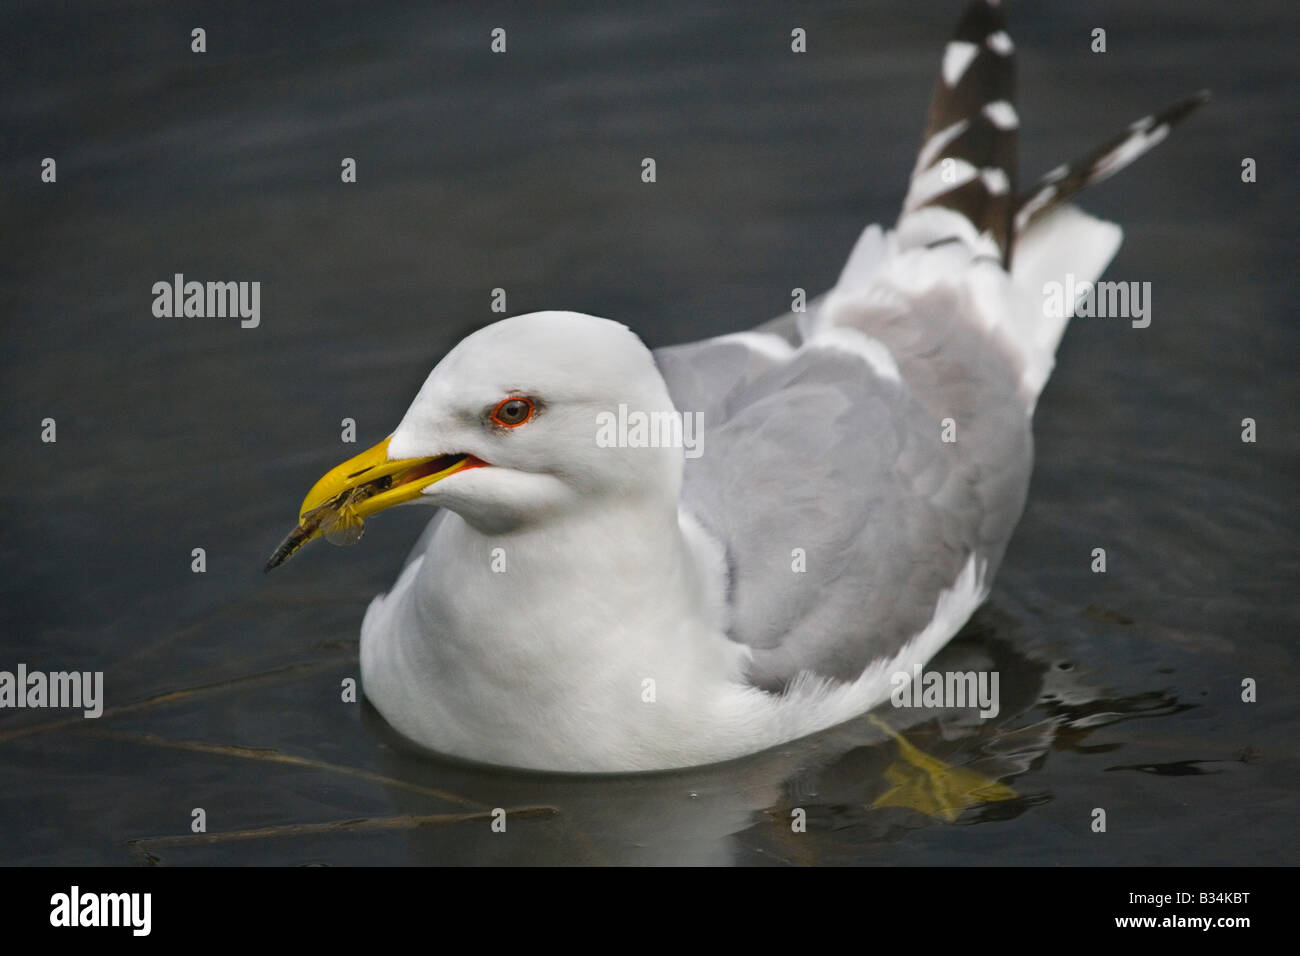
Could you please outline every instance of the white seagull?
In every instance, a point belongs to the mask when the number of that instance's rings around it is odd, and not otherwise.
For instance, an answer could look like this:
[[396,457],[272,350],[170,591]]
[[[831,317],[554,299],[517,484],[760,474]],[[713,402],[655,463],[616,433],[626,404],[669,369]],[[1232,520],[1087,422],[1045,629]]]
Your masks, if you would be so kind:
[[[1044,283],[1095,281],[1120,246],[1121,230],[1065,204],[1081,188],[1109,176],[1160,141],[1204,94],[1140,121],[1075,164],[1058,168],[1030,190],[1017,192],[1013,48],[995,3],[971,2],[946,50],[910,188],[894,231],[866,228],[834,288],[807,308],[748,331],[652,352],[625,326],[603,318],[553,310],[505,319],[469,335],[437,364],[390,438],[326,474],[305,499],[298,526],[271,559],[268,570],[316,535],[355,538],[363,519],[395,503],[419,502],[439,507],[392,590],[371,602],[361,628],[361,674],[366,697],[399,733],[434,751],[491,764],[556,771],[625,772],[708,764],[754,753],[846,721],[889,699],[893,675],[924,664],[956,633],[985,597],[1023,507],[1032,466],[1031,418],[1070,314],[1044,314]],[[694,447],[684,447],[681,414],[702,426]]]

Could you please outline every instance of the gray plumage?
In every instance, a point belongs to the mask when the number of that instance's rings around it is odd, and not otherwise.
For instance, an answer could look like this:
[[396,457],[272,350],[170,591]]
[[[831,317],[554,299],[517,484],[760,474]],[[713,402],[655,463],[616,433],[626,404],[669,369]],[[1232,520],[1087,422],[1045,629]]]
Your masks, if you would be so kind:
[[[894,656],[933,619],[937,599],[973,557],[984,589],[993,578],[1024,505],[1032,466],[1031,417],[1037,391],[1026,394],[1022,375],[1028,355],[995,334],[966,287],[941,282],[912,291],[894,285],[873,296],[871,271],[851,262],[842,281],[864,293],[838,304],[834,321],[884,344],[899,375],[815,334],[824,299],[810,304],[808,314],[783,316],[754,330],[759,337],[725,337],[656,351],[656,359],[679,411],[701,413],[707,439],[703,456],[686,463],[682,504],[725,548],[729,577],[730,636],[752,648],[751,683],[779,690],[804,671],[843,681],[855,680],[872,661]],[[975,0],[958,25],[933,97],[913,182],[890,254],[925,247],[939,276],[971,269],[1009,269],[1016,238],[1079,189],[1113,173],[1159,141],[1168,127],[1204,99],[1199,96],[1133,125],[1128,132],[1056,174],[1050,196],[1041,185],[1023,196],[1016,195],[1014,57],[997,8]],[[949,189],[932,174],[946,158],[966,165],[978,174]],[[793,572],[798,548],[806,556],[807,573]],[[944,419],[952,419],[956,441],[943,441]],[[1050,337],[1044,360],[1049,367],[1056,340]]]
[[[964,306],[942,287],[901,315],[887,307],[861,310],[853,324],[889,346],[898,365],[901,384],[880,377],[858,356],[816,344],[786,361],[768,358],[736,340],[714,340],[657,351],[657,360],[679,410],[701,412],[707,439],[703,455],[686,463],[683,503],[725,547],[730,574],[731,636],[755,649],[751,681],[770,690],[782,686],[802,669],[842,680],[855,679],[871,661],[894,654],[930,622],[939,593],[951,586],[969,556],[977,553],[991,578],[1023,507],[1032,459],[1030,424],[1011,359],[983,331],[957,320]],[[806,555],[807,573],[791,572],[796,547]],[[958,441],[943,442],[944,418],[952,418]]]

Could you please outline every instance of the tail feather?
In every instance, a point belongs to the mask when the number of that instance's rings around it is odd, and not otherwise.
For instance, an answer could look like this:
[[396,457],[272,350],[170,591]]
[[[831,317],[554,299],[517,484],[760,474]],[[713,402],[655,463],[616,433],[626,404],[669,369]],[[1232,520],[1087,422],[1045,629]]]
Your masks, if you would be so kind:
[[1174,125],[1210,99],[1209,91],[1202,91],[1155,114],[1143,118],[1130,125],[1127,130],[1094,149],[1073,163],[1058,167],[1047,174],[1031,189],[1016,199],[1014,216],[1014,231],[1018,236],[1034,221],[1067,202],[1078,192],[1115,174],[1161,142]]
[[[1016,156],[1018,119],[1015,108],[1015,48],[1004,28],[1003,17],[994,0],[974,0],[968,6],[944,52],[941,73],[934,91],[917,163],[899,221],[899,232],[911,235],[911,244],[934,244],[954,239],[990,238],[1000,259],[1008,263],[1013,239],[1012,216],[1016,185]],[[935,215],[934,210],[946,210],[953,215]]]

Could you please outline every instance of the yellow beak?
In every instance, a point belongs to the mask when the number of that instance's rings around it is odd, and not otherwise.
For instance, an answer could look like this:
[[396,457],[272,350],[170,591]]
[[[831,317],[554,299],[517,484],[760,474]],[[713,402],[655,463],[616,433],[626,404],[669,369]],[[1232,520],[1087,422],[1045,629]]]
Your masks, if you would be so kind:
[[426,487],[468,467],[482,466],[482,462],[468,455],[445,455],[432,457],[390,460],[388,454],[390,437],[330,470],[312,487],[302,504],[298,523],[272,555],[266,566],[267,571],[281,564],[306,543],[324,534],[337,543],[352,543],[360,537],[364,519],[387,508],[418,498]]

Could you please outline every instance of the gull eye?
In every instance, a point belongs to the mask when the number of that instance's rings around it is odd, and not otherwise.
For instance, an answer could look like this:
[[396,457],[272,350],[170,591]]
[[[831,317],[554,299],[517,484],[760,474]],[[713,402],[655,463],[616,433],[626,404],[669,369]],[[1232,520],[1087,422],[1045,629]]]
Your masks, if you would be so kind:
[[534,403],[527,398],[513,397],[504,400],[497,404],[493,410],[490,417],[493,423],[506,427],[516,427],[525,423],[530,420],[534,413]]

